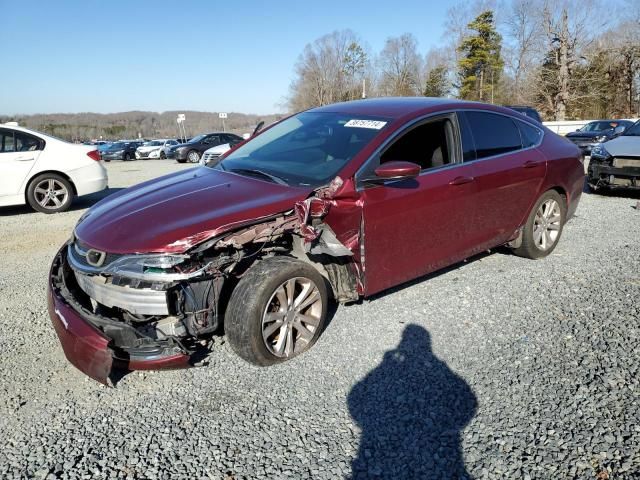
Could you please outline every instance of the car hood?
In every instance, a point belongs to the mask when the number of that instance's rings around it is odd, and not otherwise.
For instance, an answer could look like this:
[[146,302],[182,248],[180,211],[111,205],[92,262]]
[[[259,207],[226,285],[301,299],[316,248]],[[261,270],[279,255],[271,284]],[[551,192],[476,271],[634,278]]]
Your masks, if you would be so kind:
[[569,133],[565,136],[568,138],[578,138],[582,139],[593,138],[598,137],[596,136],[608,135],[607,131],[593,132],[584,132],[576,131],[574,132]]
[[622,135],[603,144],[606,150],[613,156],[636,156],[640,157],[640,136],[626,136]]
[[200,167],[168,175],[121,191],[103,200],[90,209],[76,227],[75,234],[78,239],[89,246],[99,250],[114,253],[184,252],[196,244],[223,232],[258,219],[292,209],[295,203],[308,197],[312,189],[285,186],[204,167]]

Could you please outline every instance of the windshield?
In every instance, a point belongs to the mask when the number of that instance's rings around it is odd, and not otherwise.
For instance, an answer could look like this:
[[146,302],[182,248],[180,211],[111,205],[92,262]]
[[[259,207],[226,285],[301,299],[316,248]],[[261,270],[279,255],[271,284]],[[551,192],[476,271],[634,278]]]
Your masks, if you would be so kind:
[[164,141],[161,141],[157,140],[155,141],[151,141],[144,144],[144,146],[160,146],[164,145]]
[[585,132],[595,132],[604,131],[615,128],[618,124],[617,122],[603,121],[597,121],[595,122],[590,122],[580,129],[580,131]]
[[625,136],[640,136],[640,121],[638,121],[626,130],[622,135]]
[[113,150],[124,149],[128,144],[128,142],[115,142],[117,143],[113,143],[109,148],[109,150]]
[[304,112],[283,121],[251,140],[234,151],[215,167],[228,171],[237,171],[241,174],[251,171],[263,172],[277,178],[290,185],[316,187],[327,183],[386,126],[388,119],[367,116],[335,113],[313,112]]

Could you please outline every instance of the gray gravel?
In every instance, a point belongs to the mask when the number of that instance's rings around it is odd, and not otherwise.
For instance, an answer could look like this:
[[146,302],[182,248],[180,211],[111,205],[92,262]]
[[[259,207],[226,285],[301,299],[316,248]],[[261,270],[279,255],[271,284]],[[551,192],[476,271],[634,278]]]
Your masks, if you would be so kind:
[[[73,211],[51,217],[18,207],[0,210],[0,478],[292,478],[422,478],[625,479],[640,478],[640,210],[633,209],[639,195],[602,196],[585,194],[576,217],[569,223],[553,256],[535,262],[497,252],[355,305],[340,308],[313,350],[283,365],[262,369],[241,362],[220,337],[208,366],[184,371],[135,373],[125,377],[114,390],[87,379],[65,360],[46,313],[45,288],[48,263],[90,201],[85,200]],[[111,187],[123,187],[185,166],[163,161],[109,163]]]

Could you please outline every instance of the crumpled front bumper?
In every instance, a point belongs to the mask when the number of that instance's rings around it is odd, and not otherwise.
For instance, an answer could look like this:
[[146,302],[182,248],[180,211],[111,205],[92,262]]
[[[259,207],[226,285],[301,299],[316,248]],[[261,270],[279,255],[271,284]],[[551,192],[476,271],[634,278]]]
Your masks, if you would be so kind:
[[75,367],[93,379],[106,385],[113,385],[126,371],[184,368],[190,366],[190,355],[183,353],[174,353],[163,355],[156,354],[131,356],[113,347],[111,339],[95,326],[88,321],[63,295],[60,288],[56,286],[54,277],[64,258],[65,245],[55,257],[49,276],[47,297],[49,315],[66,357]]
[[635,189],[640,188],[640,167],[619,167],[612,165],[594,161],[592,160],[589,165],[587,176],[588,181],[591,186],[613,188],[626,188]]

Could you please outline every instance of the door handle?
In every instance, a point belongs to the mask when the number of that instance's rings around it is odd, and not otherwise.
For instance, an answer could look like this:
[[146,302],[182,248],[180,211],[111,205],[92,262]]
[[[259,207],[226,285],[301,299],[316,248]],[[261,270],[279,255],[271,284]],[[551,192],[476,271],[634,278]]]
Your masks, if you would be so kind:
[[448,183],[451,185],[462,185],[474,181],[474,177],[464,176],[458,176]]
[[35,159],[32,157],[20,157],[16,158],[16,161],[26,162],[27,161],[32,161]]
[[523,168],[533,168],[537,166],[538,164],[538,162],[532,161],[527,161],[523,164]]

